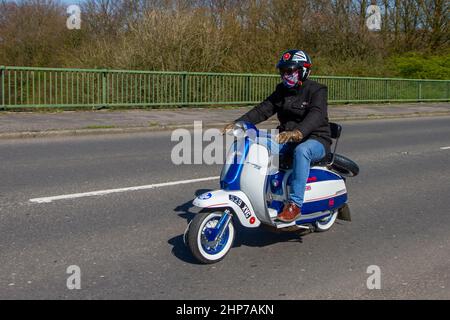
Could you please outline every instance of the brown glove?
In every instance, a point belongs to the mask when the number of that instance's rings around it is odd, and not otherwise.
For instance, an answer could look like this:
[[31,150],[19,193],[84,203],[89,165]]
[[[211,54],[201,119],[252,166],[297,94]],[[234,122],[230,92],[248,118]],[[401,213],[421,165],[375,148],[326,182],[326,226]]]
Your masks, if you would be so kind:
[[231,122],[231,123],[226,124],[221,131],[222,134],[228,133],[226,132],[230,130],[233,129],[235,122]]
[[295,130],[293,131],[285,131],[281,133],[277,136],[277,142],[281,144],[289,142],[299,142],[303,139],[303,135],[300,130]]

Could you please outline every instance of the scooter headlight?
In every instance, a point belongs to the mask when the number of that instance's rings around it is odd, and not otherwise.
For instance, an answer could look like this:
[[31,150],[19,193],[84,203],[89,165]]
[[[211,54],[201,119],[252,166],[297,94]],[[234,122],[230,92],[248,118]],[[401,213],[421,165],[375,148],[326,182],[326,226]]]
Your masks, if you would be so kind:
[[244,124],[239,122],[237,122],[234,126],[232,132],[233,136],[239,139],[244,138],[246,133],[246,128]]

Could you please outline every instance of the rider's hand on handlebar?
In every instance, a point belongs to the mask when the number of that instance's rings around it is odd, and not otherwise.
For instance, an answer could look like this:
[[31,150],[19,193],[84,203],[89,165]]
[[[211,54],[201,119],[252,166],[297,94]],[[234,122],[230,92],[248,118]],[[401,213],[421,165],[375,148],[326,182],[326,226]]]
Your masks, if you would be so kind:
[[285,131],[280,133],[276,138],[277,142],[281,144],[289,142],[299,142],[303,139],[303,135],[300,130],[295,130],[293,131]]
[[232,130],[235,124],[235,122],[231,122],[231,123],[226,124],[222,130],[221,131],[222,134],[226,134],[228,132],[226,131]]

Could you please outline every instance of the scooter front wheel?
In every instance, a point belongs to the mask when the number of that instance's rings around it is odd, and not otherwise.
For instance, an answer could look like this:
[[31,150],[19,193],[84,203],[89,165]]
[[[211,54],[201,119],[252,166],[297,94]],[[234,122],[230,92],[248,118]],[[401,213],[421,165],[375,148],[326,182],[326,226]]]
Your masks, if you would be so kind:
[[195,216],[189,225],[186,235],[187,244],[194,257],[199,261],[206,264],[210,264],[218,262],[223,259],[230,250],[234,241],[235,235],[235,230],[231,219],[221,238],[215,241],[211,238],[211,234],[214,234],[214,231],[224,212],[202,212]]

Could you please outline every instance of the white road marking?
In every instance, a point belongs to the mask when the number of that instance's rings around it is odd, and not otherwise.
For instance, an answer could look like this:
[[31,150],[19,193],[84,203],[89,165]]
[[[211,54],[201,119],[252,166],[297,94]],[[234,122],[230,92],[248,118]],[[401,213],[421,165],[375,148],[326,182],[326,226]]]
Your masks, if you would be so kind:
[[218,175],[214,177],[209,177],[196,179],[176,181],[156,184],[132,187],[116,189],[102,190],[90,192],[73,194],[62,195],[56,196],[37,198],[31,199],[28,201],[35,203],[50,203],[54,201],[87,197],[103,195],[114,193],[120,193],[124,192],[142,190],[158,188],[176,185],[193,183],[205,181],[216,180],[220,178]]
[[444,150],[449,150],[450,148],[450,146],[446,147],[442,147],[439,149]]

